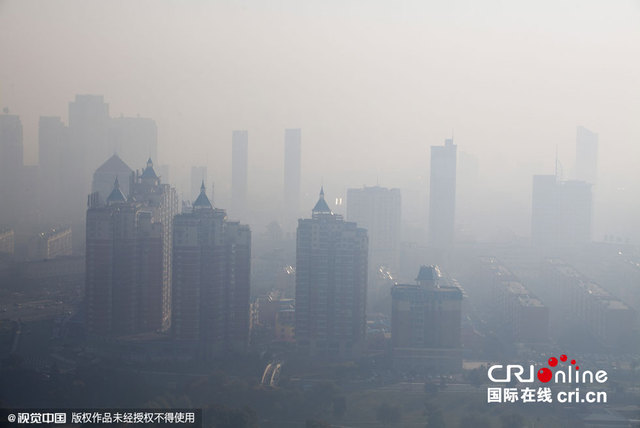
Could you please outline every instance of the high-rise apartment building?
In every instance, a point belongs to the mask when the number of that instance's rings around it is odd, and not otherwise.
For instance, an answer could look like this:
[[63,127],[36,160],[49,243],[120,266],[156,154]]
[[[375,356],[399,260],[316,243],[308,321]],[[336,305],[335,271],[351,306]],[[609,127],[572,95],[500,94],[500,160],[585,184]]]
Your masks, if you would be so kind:
[[162,312],[161,296],[162,285],[162,224],[152,221],[152,213],[144,210],[142,204],[126,197],[121,191],[116,177],[113,189],[103,205],[95,192],[89,196],[86,224],[86,296],[87,328],[90,334],[109,336],[125,335],[154,329],[159,323],[149,323],[149,314]]
[[[149,290],[153,295],[155,299],[159,299],[159,303],[152,305],[153,310],[146,318],[146,325],[154,329],[168,330],[171,323],[171,304],[173,220],[178,213],[179,203],[176,189],[166,183],[162,183],[154,169],[152,161],[149,157],[145,168],[141,171],[136,171],[130,184],[132,198],[137,202],[143,204],[144,210],[151,213],[153,224],[161,223],[162,232],[162,263],[161,280],[162,286],[159,293],[154,290]],[[154,271],[154,275],[159,274]]]
[[284,158],[284,199],[285,221],[285,226],[292,224],[298,217],[300,206],[301,182],[301,129],[285,129],[285,135]]
[[355,223],[368,231],[369,241],[369,258],[368,263],[371,272],[383,267],[397,271],[399,263],[399,245],[401,234],[401,194],[399,189],[389,189],[376,186],[359,189],[347,189],[347,220]]
[[324,193],[321,189],[319,200],[312,211],[312,218],[298,220],[296,255],[296,294],[295,331],[297,346],[302,353],[311,357],[330,358],[354,358],[362,353],[365,341],[368,239],[367,232],[352,222],[345,222],[341,216],[333,213],[324,199]]
[[581,126],[577,127],[576,152],[576,179],[582,181],[595,185],[597,180],[597,168],[598,146],[598,134],[591,131]]
[[21,214],[19,205],[21,193],[21,185],[24,173],[23,162],[23,130],[21,121],[19,116],[5,113],[0,115],[0,201],[0,222],[8,226],[14,224],[18,221]]
[[235,130],[232,134],[232,182],[231,189],[232,193],[231,210],[231,214],[236,217],[240,217],[246,215],[247,203],[248,181],[248,132],[245,130]]
[[462,365],[461,342],[461,313],[462,291],[454,284],[450,284],[443,278],[438,266],[422,266],[416,279],[416,284],[397,284],[392,287],[392,351],[394,368],[409,371],[428,371],[438,373],[459,371]]
[[431,247],[443,249],[450,247],[453,243],[454,238],[456,193],[456,156],[457,146],[453,143],[453,139],[446,139],[444,146],[431,146],[431,153],[430,186],[429,207],[428,242]]
[[206,194],[204,182],[202,182],[200,193],[192,206],[192,211],[177,215],[174,220],[173,234],[172,332],[175,340],[195,345],[202,357],[209,358],[223,352],[244,350],[248,344],[251,241],[251,233],[248,226],[226,220],[226,211],[213,208]]

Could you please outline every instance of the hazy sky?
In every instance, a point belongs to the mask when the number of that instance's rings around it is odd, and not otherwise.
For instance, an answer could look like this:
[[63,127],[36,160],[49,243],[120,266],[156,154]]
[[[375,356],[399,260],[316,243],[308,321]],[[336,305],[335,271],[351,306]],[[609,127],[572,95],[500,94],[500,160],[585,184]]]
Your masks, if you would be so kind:
[[612,181],[640,181],[637,166],[640,155],[640,1],[414,1],[346,0],[300,1],[0,1],[0,105],[21,116],[24,126],[26,162],[37,163],[37,122],[40,115],[60,115],[67,121],[67,106],[77,93],[104,94],[112,116],[138,114],[156,119],[159,132],[159,163],[173,162],[176,172],[204,162],[223,192],[230,187],[231,130],[249,130],[250,193],[281,193],[284,127],[303,128],[303,177],[313,187],[322,179],[338,193],[350,185],[375,184],[377,176],[383,185],[410,187],[428,174],[428,146],[440,143],[453,132],[459,149],[479,156],[481,180],[499,190],[530,189],[531,173],[551,173],[556,144],[567,176],[573,168],[576,126],[581,125],[600,133],[600,172]]

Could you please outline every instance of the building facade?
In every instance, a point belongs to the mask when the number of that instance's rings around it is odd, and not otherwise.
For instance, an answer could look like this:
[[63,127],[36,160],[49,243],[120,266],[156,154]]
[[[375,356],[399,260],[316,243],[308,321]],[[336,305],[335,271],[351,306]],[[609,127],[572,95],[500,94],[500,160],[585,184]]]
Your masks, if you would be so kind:
[[[162,288],[162,224],[152,221],[152,213],[144,210],[142,205],[131,199],[127,199],[120,189],[116,178],[113,190],[107,198],[105,204],[101,203],[96,193],[92,193],[89,197],[86,224],[86,294],[87,329],[90,334],[104,336],[122,336],[150,330],[159,325],[149,321],[149,312],[162,312],[161,297],[159,292]],[[148,307],[155,304],[153,310]]]
[[390,269],[397,272],[399,265],[399,245],[401,237],[401,194],[399,189],[389,189],[376,186],[359,189],[347,189],[347,220],[355,223],[368,231],[369,239],[369,261],[370,273],[383,268]]
[[284,221],[285,228],[288,232],[294,228],[288,226],[293,224],[298,217],[300,208],[301,180],[301,129],[285,129],[284,157],[284,210],[285,214]]
[[461,370],[462,364],[461,333],[461,314],[462,292],[457,286],[447,284],[437,266],[422,266],[416,279],[416,284],[397,284],[392,287],[392,355],[394,368],[399,370],[438,373],[455,372]]
[[368,242],[367,230],[358,227],[356,223],[343,221],[342,216],[334,214],[324,200],[324,193],[321,189],[319,200],[312,211],[312,218],[298,220],[296,255],[296,292],[295,331],[297,347],[304,355],[322,358],[356,358],[363,352],[365,340]]
[[175,340],[193,345],[201,357],[210,358],[225,352],[233,351],[242,352],[247,348],[249,336],[249,303],[250,281],[251,233],[248,226],[227,221],[225,210],[213,208],[206,194],[204,182],[202,182],[200,194],[193,204],[192,211],[177,215],[174,220],[173,233],[172,333]]
[[232,189],[231,214],[236,217],[244,216],[246,214],[247,204],[248,180],[248,131],[244,130],[235,130],[232,134]]
[[429,210],[428,237],[428,242],[431,247],[445,249],[453,245],[455,225],[456,187],[456,168],[457,148],[452,139],[446,139],[443,146],[431,146]]

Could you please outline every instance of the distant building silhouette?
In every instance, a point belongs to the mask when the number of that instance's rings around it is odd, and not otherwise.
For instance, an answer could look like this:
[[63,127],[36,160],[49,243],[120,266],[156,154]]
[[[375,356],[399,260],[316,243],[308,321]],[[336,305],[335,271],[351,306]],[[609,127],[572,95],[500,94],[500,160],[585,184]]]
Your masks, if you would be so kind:
[[597,181],[597,169],[598,147],[598,134],[595,133],[579,125],[577,129],[576,150],[576,179],[582,181],[595,185]]
[[23,151],[23,128],[19,116],[5,113],[0,115],[0,201],[0,221],[9,226],[14,225],[24,213],[21,209],[20,200],[23,189],[22,182],[24,178]]
[[0,253],[10,254],[14,254],[15,237],[13,229],[5,228],[0,227]]
[[52,259],[63,256],[68,256],[72,255],[72,232],[69,226],[53,228],[39,233],[35,236],[31,238],[28,244],[28,260],[43,260]]
[[[60,193],[67,189],[67,184],[63,181],[68,172],[64,170],[67,160],[64,156],[69,156],[69,130],[59,117],[40,117],[39,122],[38,140],[39,150],[39,185],[42,191],[40,195],[40,209],[47,212],[47,217],[55,223],[61,223],[69,219],[65,212],[67,208],[65,202],[60,200]],[[113,177],[109,185],[113,184]]]
[[303,353],[312,357],[329,358],[356,358],[363,352],[365,339],[368,241],[367,232],[352,222],[345,222],[341,216],[333,213],[324,199],[324,193],[321,189],[319,200],[312,211],[312,218],[298,220],[296,255],[296,289],[295,334],[298,349]]
[[423,371],[437,373],[455,372],[462,369],[461,336],[461,312],[462,292],[457,286],[448,284],[443,278],[438,266],[421,266],[415,285],[405,284],[397,284],[392,287],[392,345],[393,367],[406,371]]
[[121,191],[127,196],[130,192],[130,181],[133,171],[117,154],[113,154],[110,158],[101,165],[93,174],[92,187],[92,192],[97,192],[101,202],[105,202],[107,198],[112,191],[115,178],[117,177],[120,184]]
[[205,359],[225,352],[245,350],[248,344],[249,330],[249,312],[251,233],[248,226],[227,221],[225,211],[212,206],[206,194],[204,183],[202,181],[200,193],[192,206],[192,212],[179,214],[174,218],[173,260],[172,330],[174,338],[180,342],[193,344]]
[[591,238],[592,204],[591,184],[581,181],[572,180],[568,181],[560,181],[553,175],[534,175],[533,180],[532,207],[532,242],[536,245],[547,246],[575,244],[589,242]]
[[238,217],[246,215],[247,203],[248,179],[248,131],[236,130],[232,134],[232,184],[231,189],[232,193],[231,210],[232,215]]
[[298,218],[300,207],[301,181],[301,129],[285,129],[285,135],[284,158],[284,198],[285,220],[285,228],[290,231],[289,226]]
[[518,343],[541,344],[549,341],[549,308],[533,293],[507,267],[494,257],[480,257],[481,266],[477,273],[476,285],[485,292],[482,304],[487,312],[487,321],[493,330],[499,333],[506,340]]
[[372,272],[383,266],[397,271],[399,264],[399,245],[401,237],[401,194],[399,189],[389,189],[377,186],[365,187],[361,189],[347,189],[347,220],[355,223],[368,231],[369,241],[369,257],[368,264]]
[[457,146],[453,143],[453,139],[446,139],[444,146],[431,146],[431,155],[430,184],[429,211],[428,242],[431,247],[442,249],[449,248],[453,244],[455,221],[456,187],[456,154]]

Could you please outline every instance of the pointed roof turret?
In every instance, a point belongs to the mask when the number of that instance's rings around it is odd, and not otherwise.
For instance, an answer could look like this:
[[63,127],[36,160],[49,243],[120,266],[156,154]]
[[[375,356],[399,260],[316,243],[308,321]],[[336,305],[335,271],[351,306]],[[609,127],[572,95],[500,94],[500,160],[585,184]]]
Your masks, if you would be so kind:
[[312,213],[314,213],[333,214],[331,210],[326,202],[324,198],[324,193],[323,186],[321,186],[321,188],[318,201],[312,210]]
[[126,202],[126,198],[125,196],[120,189],[120,188],[117,176],[114,182],[114,186],[112,191],[108,197],[106,201],[108,205],[109,205],[116,203],[122,203]]
[[193,204],[193,208],[196,209],[208,208],[211,209],[213,208],[206,194],[206,189],[204,184],[204,180],[203,179],[202,184],[200,189],[200,193],[199,195]]
[[141,178],[146,179],[158,179],[158,177],[155,172],[153,168],[153,163],[150,157],[147,162],[146,168],[144,170],[141,176]]

